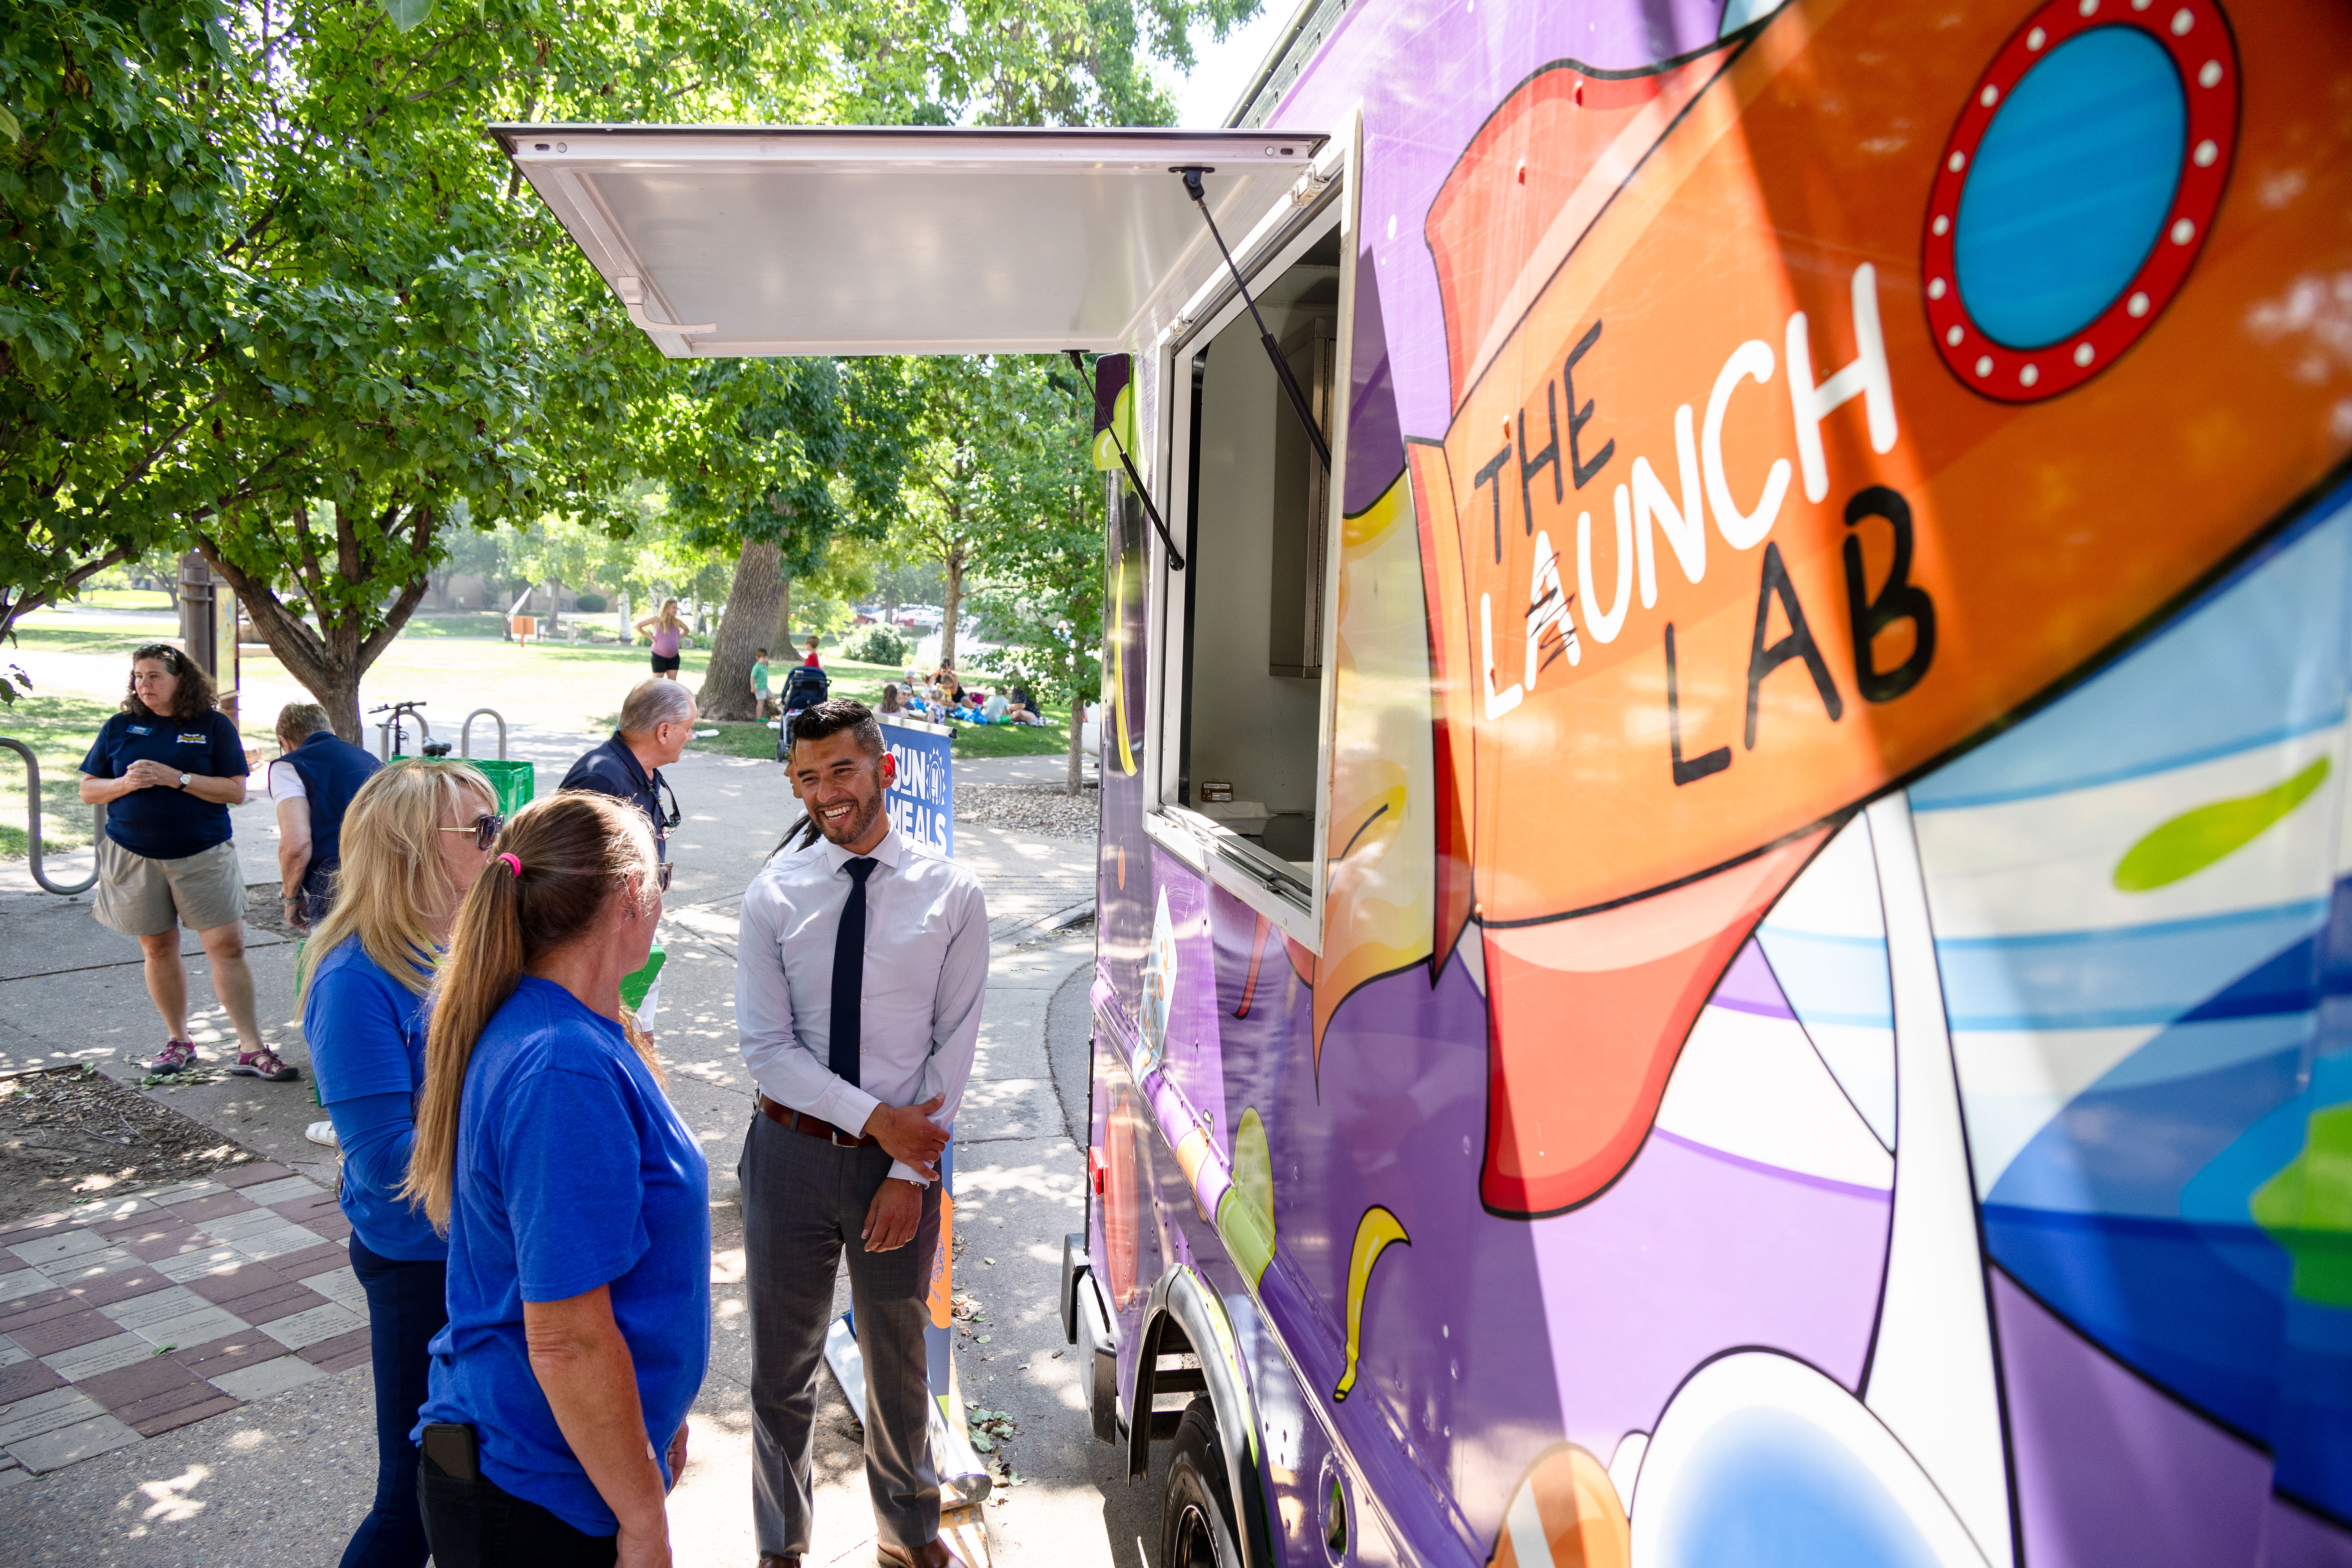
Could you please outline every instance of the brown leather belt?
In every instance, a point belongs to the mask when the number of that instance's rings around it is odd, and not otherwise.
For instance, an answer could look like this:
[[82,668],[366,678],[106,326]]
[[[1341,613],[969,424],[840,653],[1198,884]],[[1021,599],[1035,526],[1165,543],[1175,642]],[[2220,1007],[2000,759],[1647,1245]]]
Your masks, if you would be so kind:
[[782,1126],[842,1147],[878,1147],[880,1140],[873,1135],[852,1136],[840,1131],[831,1123],[798,1111],[773,1100],[762,1093],[758,1096],[758,1108],[761,1114]]

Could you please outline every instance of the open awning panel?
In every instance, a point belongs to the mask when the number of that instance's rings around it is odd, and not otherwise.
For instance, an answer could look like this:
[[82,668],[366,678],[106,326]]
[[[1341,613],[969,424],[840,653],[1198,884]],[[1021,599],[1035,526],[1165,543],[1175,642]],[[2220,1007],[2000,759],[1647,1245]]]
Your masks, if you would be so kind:
[[490,131],[665,355],[685,357],[1119,350],[1160,291],[1216,258],[1204,226],[1172,166],[1205,165],[1208,206],[1233,242],[1307,173],[1326,138],[1266,132],[893,128],[677,127],[505,124]]

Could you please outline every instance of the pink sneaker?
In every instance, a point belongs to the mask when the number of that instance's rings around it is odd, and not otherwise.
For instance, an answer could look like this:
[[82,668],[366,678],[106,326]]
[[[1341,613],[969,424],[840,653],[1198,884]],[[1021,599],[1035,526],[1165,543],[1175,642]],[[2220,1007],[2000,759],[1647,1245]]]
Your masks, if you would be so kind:
[[298,1068],[282,1061],[273,1051],[266,1047],[258,1051],[240,1054],[235,1065],[228,1069],[232,1074],[256,1077],[269,1081],[284,1082],[297,1080],[299,1076]]
[[198,1061],[198,1054],[193,1042],[178,1039],[169,1040],[161,1054],[147,1064],[149,1073],[162,1075],[176,1073]]

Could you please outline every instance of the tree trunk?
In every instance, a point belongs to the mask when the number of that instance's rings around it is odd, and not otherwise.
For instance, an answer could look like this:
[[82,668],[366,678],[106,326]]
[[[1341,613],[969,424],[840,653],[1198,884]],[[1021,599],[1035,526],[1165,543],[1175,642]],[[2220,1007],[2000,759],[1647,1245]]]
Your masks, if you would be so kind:
[[558,628],[558,599],[561,584],[555,578],[549,578],[544,585],[548,599],[548,611],[543,626],[540,627],[541,635],[552,635]]
[[964,553],[960,546],[945,553],[941,560],[943,577],[941,647],[940,663],[952,667],[956,655],[956,642],[964,570]]
[[787,666],[800,661],[793,656],[790,625],[791,606],[791,575],[780,571],[778,577],[778,591],[771,647],[772,661]]
[[781,588],[780,551],[774,542],[746,542],[735,566],[728,599],[729,612],[721,617],[703,682],[696,699],[701,718],[743,721],[756,717],[750,673],[762,629],[772,624],[771,605]]
[[1067,795],[1075,799],[1082,793],[1083,784],[1082,721],[1085,709],[1084,693],[1074,690],[1069,698],[1068,717]]
[[[285,606],[268,580],[255,576],[226,559],[214,538],[199,531],[194,538],[197,550],[215,574],[226,579],[260,637],[282,664],[321,704],[338,738],[353,744],[367,745],[358,703],[359,688],[368,669],[397,637],[425,594],[427,584],[423,573],[405,584],[383,612],[382,623],[372,633],[352,619],[331,620],[323,605],[317,607],[320,624],[317,632]],[[371,563],[360,559],[349,533],[343,535],[341,555],[348,580],[365,581]],[[419,551],[430,540],[436,520],[427,512],[417,521]]]

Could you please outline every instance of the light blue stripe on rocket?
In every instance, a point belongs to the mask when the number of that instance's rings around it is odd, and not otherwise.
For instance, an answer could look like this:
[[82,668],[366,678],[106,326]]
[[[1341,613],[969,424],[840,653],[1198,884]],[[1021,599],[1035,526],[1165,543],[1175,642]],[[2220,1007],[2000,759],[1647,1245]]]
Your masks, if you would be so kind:
[[1891,1027],[1893,1022],[1886,949],[1883,937],[1811,934],[1776,927],[1768,922],[1759,930],[1758,939],[1796,1015],[1805,1024]]
[[2030,719],[1913,785],[1908,793],[1914,811],[1952,810],[2036,797],[2162,772],[2321,730],[2343,721],[2347,706],[2347,578],[2352,576],[2352,517],[2340,489],[2309,522],[2116,665]]
[[2326,900],[2313,900],[2208,917],[2117,929],[2008,937],[1938,938],[1937,946],[1950,1026],[1958,1030],[2011,1030],[2102,1027],[2168,1023],[2195,1009],[2240,977],[2301,941],[2320,924],[2329,908]]

